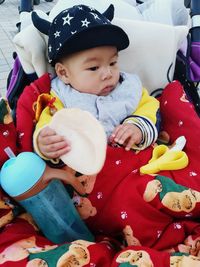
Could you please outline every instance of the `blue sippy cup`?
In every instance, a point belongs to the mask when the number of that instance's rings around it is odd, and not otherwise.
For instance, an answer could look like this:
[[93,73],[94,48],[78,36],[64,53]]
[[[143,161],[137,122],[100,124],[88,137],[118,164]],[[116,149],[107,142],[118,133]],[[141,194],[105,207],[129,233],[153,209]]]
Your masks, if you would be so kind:
[[[37,155],[31,152],[22,152],[16,157],[11,158],[3,164],[0,174],[0,179],[1,185],[5,192],[16,200],[24,207],[26,211],[30,213],[40,229],[47,238],[53,242],[58,244],[59,243],[70,242],[78,239],[82,239],[90,241],[94,241],[94,238],[81,218],[73,204],[71,199],[63,184],[59,178],[60,172],[63,172],[63,170],[54,169],[47,166],[45,162]],[[45,178],[50,175],[52,177]]]

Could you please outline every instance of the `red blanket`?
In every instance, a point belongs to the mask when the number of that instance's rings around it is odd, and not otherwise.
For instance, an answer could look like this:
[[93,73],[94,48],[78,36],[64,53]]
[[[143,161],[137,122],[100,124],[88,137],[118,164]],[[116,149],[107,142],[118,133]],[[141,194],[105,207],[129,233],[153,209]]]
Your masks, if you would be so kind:
[[184,169],[177,171],[163,171],[156,175],[140,175],[139,168],[148,162],[151,157],[152,147],[138,153],[132,151],[128,152],[121,148],[108,147],[106,160],[103,170],[96,176],[79,176],[86,189],[88,196],[83,198],[74,193],[74,201],[78,211],[96,237],[96,243],[78,240],[70,243],[55,245],[42,236],[34,227],[33,223],[30,219],[21,215],[15,204],[8,204],[8,200],[3,193],[1,197],[0,216],[0,266],[51,266],[113,266],[156,266],[160,267],[175,266],[200,266],[200,224],[198,219],[200,214],[200,166],[198,160],[200,141],[199,135],[200,129],[200,121],[192,105],[187,99],[181,85],[177,82],[173,82],[166,87],[161,98],[161,108],[163,128],[173,142],[178,136],[185,135],[187,142],[184,150],[189,158],[189,165]]

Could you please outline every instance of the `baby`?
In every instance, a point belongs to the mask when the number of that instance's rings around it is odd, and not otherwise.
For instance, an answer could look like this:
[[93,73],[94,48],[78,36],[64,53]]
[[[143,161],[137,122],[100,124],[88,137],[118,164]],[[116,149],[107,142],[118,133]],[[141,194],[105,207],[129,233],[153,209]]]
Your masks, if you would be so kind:
[[[52,23],[43,20],[34,12],[32,17],[34,25],[40,30],[49,35],[48,50],[49,61],[54,68],[55,66],[56,77],[51,80],[51,89],[50,93],[55,101],[53,101],[54,111],[63,108],[79,108],[90,112],[103,124],[108,139],[108,143],[115,143],[119,145],[124,146],[126,150],[135,149],[144,149],[153,143],[157,137],[157,117],[159,109],[159,102],[154,98],[148,95],[148,91],[144,89],[138,76],[134,74],[120,72],[118,64],[118,52],[128,47],[129,41],[127,34],[118,26],[111,24],[114,12],[113,4],[102,14],[93,8],[83,5],[77,5],[63,11],[55,17]],[[47,126],[53,114],[50,114],[48,105],[43,111],[38,121],[34,135],[34,147],[37,153],[42,157],[46,159],[56,159],[71,150],[70,142],[63,137],[57,134]]]

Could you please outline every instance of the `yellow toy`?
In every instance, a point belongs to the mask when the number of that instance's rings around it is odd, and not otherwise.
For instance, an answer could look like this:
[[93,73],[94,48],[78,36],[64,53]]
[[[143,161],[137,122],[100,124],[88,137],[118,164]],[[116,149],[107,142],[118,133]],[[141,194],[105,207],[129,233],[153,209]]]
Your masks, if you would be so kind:
[[140,173],[145,174],[155,174],[162,170],[178,170],[184,168],[188,165],[189,159],[188,161],[188,157],[184,151],[182,151],[183,147],[185,146],[186,140],[184,136],[180,136],[182,137],[177,138],[175,142],[175,145],[171,148],[170,148],[165,145],[159,145],[154,148],[153,151],[151,160],[145,165],[140,168]]

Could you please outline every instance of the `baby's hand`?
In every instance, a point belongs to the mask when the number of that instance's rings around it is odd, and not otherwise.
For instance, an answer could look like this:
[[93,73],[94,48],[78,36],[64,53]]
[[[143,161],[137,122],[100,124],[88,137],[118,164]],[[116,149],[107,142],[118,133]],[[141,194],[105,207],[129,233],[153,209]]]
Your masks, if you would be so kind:
[[44,127],[40,132],[37,139],[38,147],[41,153],[47,158],[51,159],[58,158],[63,155],[70,151],[71,147],[70,146],[70,142],[68,141],[63,137],[57,134],[56,133],[54,130],[49,127]]
[[125,123],[116,127],[113,132],[111,136],[110,141],[113,142],[120,144],[118,145],[123,145],[127,151],[131,149],[134,144],[139,144],[142,140],[142,133],[140,129],[135,125],[131,123]]

